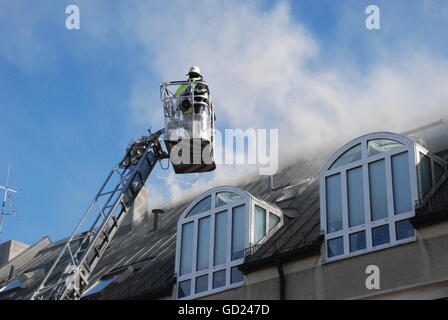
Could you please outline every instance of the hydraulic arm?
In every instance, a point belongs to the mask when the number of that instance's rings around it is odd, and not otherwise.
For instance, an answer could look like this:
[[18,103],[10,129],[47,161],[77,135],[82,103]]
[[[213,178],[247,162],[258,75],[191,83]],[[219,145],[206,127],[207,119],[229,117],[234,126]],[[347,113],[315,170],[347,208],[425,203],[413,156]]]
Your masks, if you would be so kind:
[[[61,251],[38,287],[30,299],[50,299],[54,300],[79,299],[89,286],[89,279],[95,267],[101,259],[127,213],[158,161],[165,158],[170,158],[174,171],[178,174],[213,171],[216,167],[214,161],[214,133],[215,109],[211,102],[210,95],[204,100],[197,99],[195,85],[200,82],[190,80],[162,83],[160,89],[165,119],[165,128],[131,143],[124,157],[112,170],[101,187],[69,239],[61,244]],[[169,153],[175,148],[181,146],[181,151],[173,154],[176,159],[180,154],[187,155],[185,162],[179,162],[171,157],[161,148],[160,137],[163,133],[166,147]],[[183,86],[187,89],[180,95],[172,92],[169,88]],[[195,150],[194,145],[200,146],[200,150]],[[204,87],[209,88],[206,84],[201,82]],[[184,109],[185,104],[190,107]]]
[[38,288],[33,294],[31,299],[49,299],[56,300],[79,299],[89,285],[89,277],[110,243],[129,209],[158,161],[168,157],[161,147],[160,142],[160,137],[164,132],[164,128],[154,133],[132,142],[128,148],[124,157],[112,170],[101,187],[69,239],[63,245],[60,253]]

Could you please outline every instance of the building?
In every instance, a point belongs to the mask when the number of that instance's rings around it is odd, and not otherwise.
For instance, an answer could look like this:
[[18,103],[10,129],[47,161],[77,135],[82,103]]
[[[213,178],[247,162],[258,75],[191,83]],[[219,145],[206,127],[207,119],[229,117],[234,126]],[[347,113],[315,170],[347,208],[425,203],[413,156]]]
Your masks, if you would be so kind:
[[[152,214],[147,214],[144,208],[139,208],[117,234],[91,277],[91,286],[82,299],[378,299],[444,299],[448,297],[448,185],[447,173],[448,147],[448,121],[441,121],[401,134],[385,132],[367,134],[349,142],[335,152],[299,159],[272,177],[259,176],[237,186],[224,186],[208,190],[201,195],[179,204],[168,205]],[[64,241],[52,243],[47,237],[22,251],[0,268],[0,299],[28,299],[56,257]]]
[[18,255],[29,247],[30,246],[26,244],[18,241],[12,240],[0,244],[0,267],[6,264]]

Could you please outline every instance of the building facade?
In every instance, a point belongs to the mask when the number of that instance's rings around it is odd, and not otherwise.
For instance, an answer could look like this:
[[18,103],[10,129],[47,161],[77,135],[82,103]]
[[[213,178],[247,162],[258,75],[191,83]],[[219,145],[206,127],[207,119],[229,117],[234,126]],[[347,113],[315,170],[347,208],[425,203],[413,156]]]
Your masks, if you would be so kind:
[[[163,213],[150,214],[118,233],[91,278],[91,285],[82,299],[338,299],[444,299],[448,297],[448,183],[447,175],[448,126],[445,120],[401,134],[382,132],[372,133],[354,139],[330,154],[325,151],[316,156],[304,157],[272,177],[254,177],[239,185],[213,188],[185,202],[166,206]],[[64,240],[52,244],[48,239],[28,248],[0,268],[0,299],[28,299],[56,256]]]

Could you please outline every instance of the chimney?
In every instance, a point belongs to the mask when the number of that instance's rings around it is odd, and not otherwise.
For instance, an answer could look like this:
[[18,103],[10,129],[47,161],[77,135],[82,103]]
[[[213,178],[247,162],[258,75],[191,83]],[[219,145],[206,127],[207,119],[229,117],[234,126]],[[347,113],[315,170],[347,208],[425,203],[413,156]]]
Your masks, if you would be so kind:
[[152,231],[155,231],[159,229],[161,225],[161,219],[160,215],[164,213],[164,210],[160,209],[153,209],[152,212],[154,216],[153,220],[154,222],[154,223]]

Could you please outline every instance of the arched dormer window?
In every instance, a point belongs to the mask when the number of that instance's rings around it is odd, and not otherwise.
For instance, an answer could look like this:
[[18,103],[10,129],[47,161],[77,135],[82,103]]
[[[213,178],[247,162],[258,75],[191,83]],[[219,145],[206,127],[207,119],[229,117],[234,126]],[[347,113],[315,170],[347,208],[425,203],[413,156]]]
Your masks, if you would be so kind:
[[431,193],[446,177],[446,166],[422,147],[406,137],[392,133],[375,133],[363,136],[348,143],[334,154],[323,167],[320,177],[321,228],[325,234],[325,260],[329,261],[343,257],[362,253],[414,240],[415,232],[408,219],[415,215],[414,206],[415,201]]
[[176,263],[175,268],[177,276],[176,299],[191,299],[244,285],[244,276],[236,267],[244,262],[244,253],[245,249],[255,244],[260,244],[267,240],[283,223],[283,217],[280,209],[255,197],[243,190],[232,187],[219,187],[210,190],[199,197],[188,206],[178,220],[177,233]]

